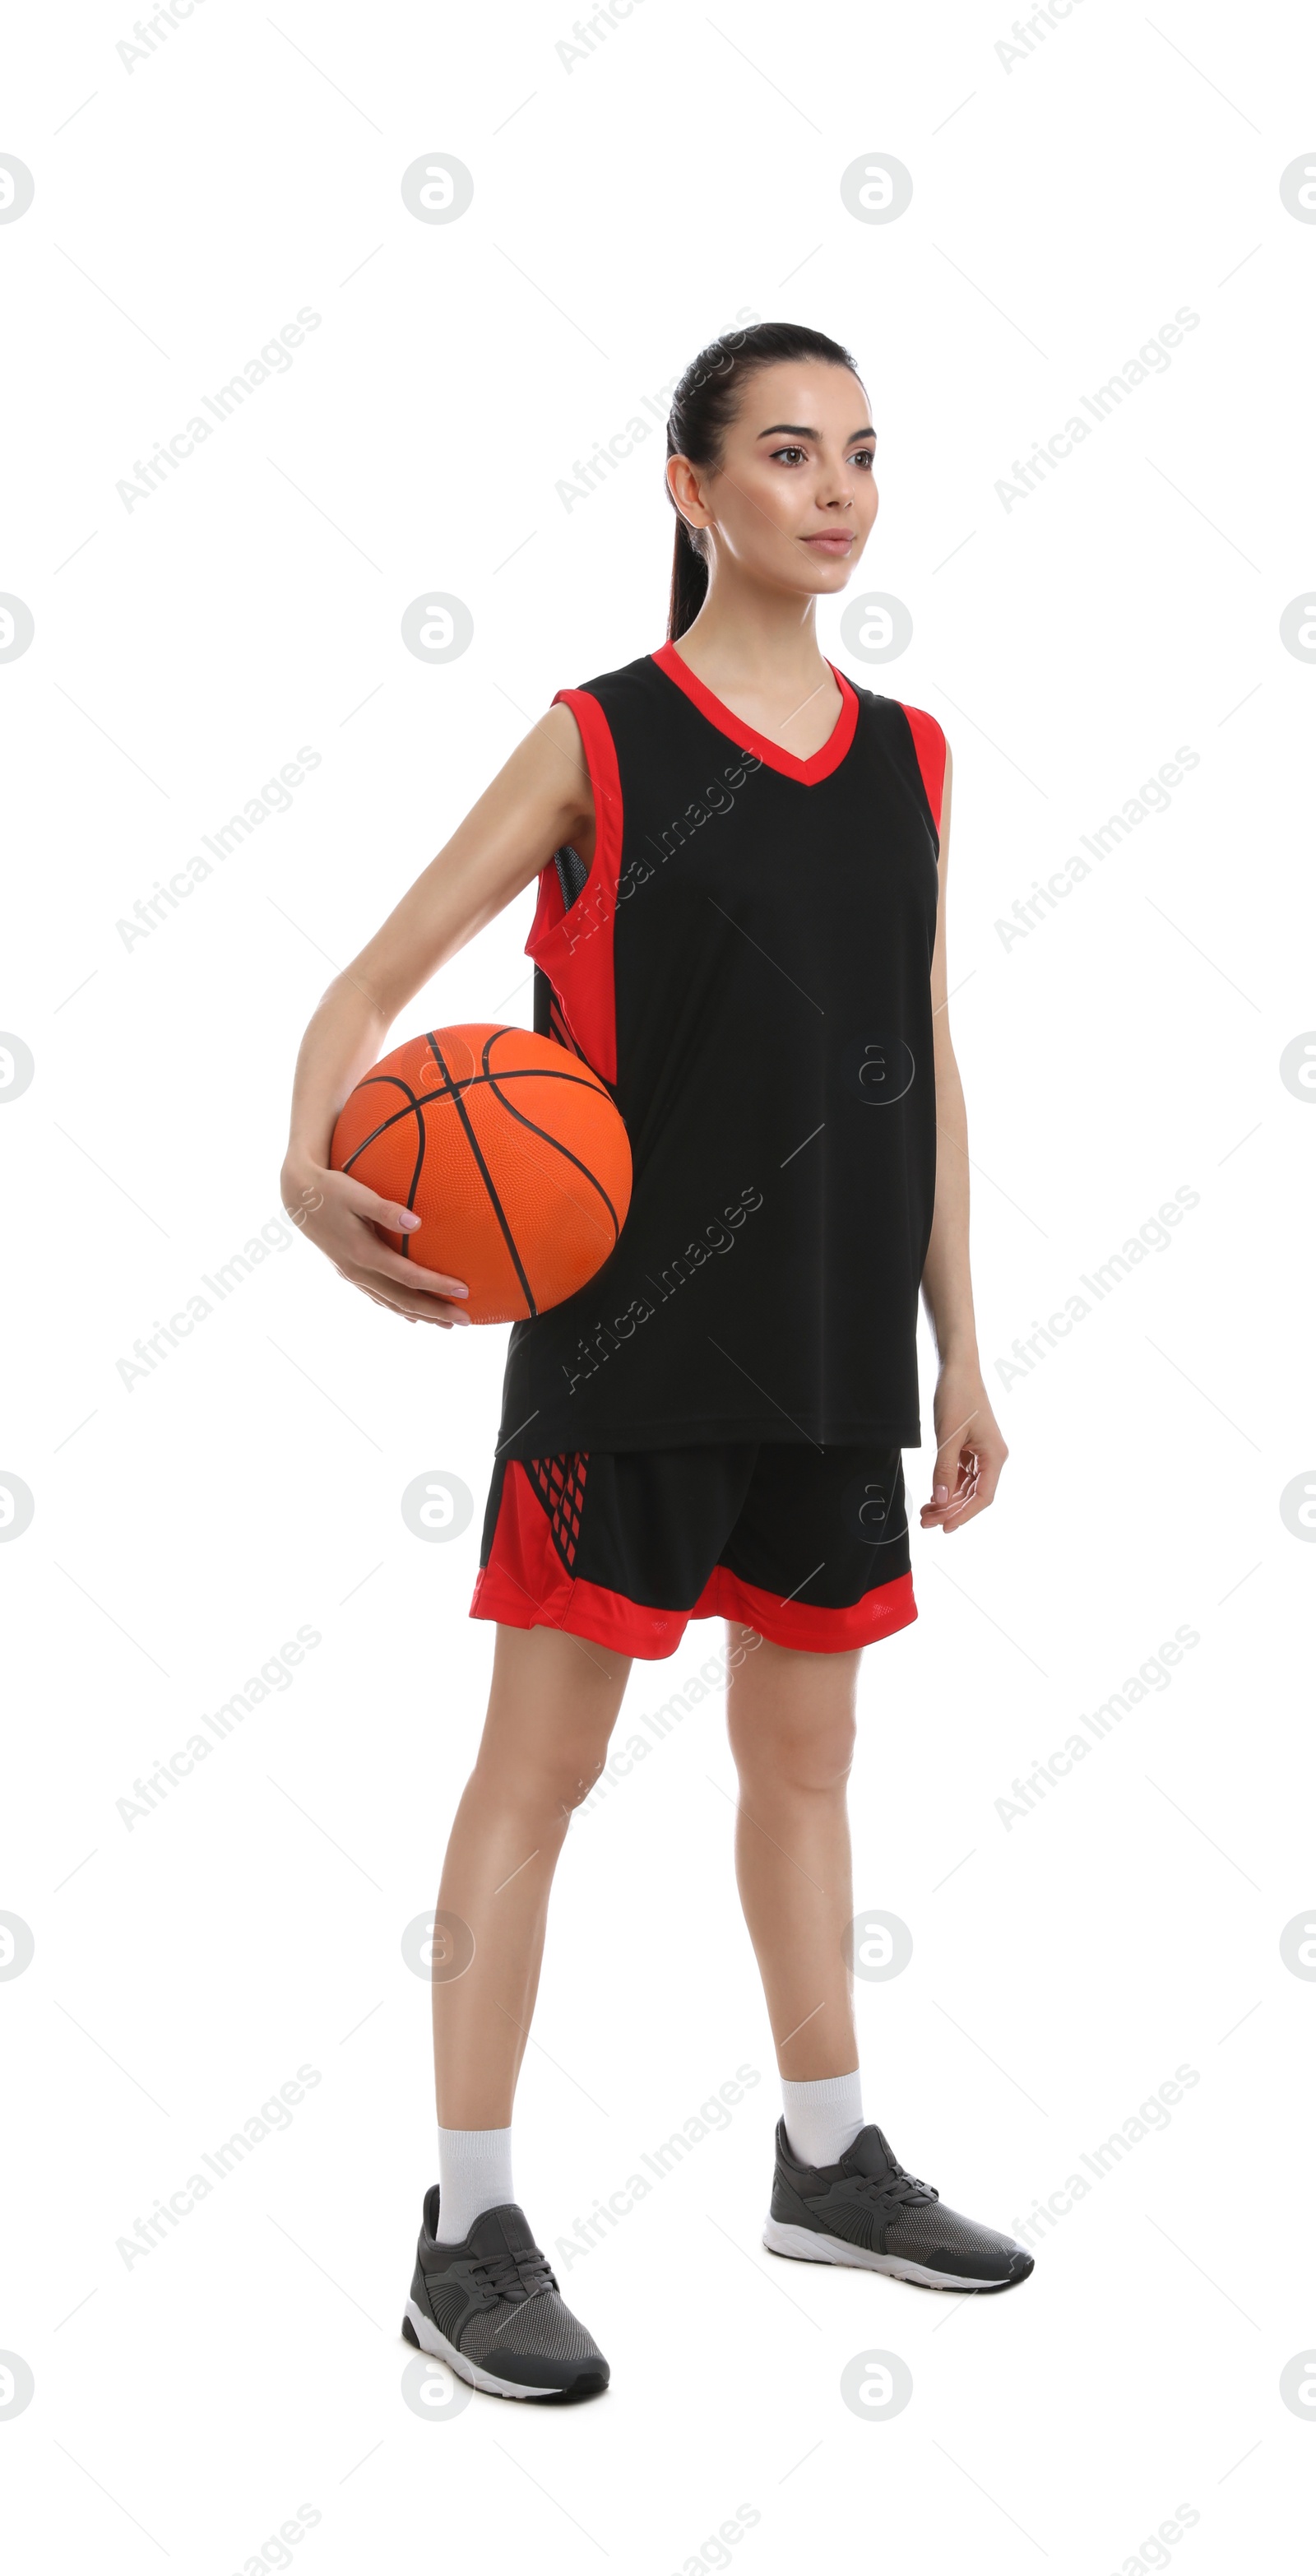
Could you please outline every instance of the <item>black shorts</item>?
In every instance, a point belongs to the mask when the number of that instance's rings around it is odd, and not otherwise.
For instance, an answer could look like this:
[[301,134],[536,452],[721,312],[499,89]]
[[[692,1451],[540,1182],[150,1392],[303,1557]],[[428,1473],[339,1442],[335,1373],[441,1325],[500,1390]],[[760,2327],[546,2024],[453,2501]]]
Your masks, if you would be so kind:
[[640,1658],[661,1659],[675,1651],[689,1620],[718,1616],[742,1623],[770,1641],[808,1651],[837,1652],[874,1642],[915,1619],[900,1450],[752,1442],[653,1450],[585,1452],[534,1460],[499,1460],[489,1492],[471,1614],[520,1628],[555,1627]]

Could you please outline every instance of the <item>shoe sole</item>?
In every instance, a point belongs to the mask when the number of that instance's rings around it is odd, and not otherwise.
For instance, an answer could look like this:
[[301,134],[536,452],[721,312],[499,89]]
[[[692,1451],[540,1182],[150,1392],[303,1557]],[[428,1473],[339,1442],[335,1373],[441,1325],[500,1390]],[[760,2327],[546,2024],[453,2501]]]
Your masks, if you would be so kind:
[[784,2257],[870,2270],[926,2287],[983,2293],[1007,2289],[1026,2277],[1033,2267],[1032,2259],[1025,2256],[1026,2269],[1013,2268],[1005,2279],[989,2280],[939,2271],[899,2256],[881,2254],[830,2235],[768,2217],[762,2240],[767,2249]]
[[460,2352],[409,2297],[400,2329],[406,2340],[421,2350],[445,2362],[458,2377],[481,2392],[515,2400],[549,2402],[602,2393],[608,2383],[606,2376],[591,2372],[568,2387],[552,2388],[518,2383],[485,2370]]

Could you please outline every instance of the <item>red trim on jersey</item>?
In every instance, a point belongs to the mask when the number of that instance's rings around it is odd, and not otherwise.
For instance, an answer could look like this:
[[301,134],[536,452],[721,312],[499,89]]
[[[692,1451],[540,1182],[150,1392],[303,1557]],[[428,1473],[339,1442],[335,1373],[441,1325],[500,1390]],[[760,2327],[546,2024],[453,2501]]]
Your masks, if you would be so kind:
[[549,1516],[523,1462],[508,1461],[489,1560],[478,1574],[468,1614],[524,1630],[539,1626],[563,1630],[632,1657],[661,1660],[676,1650],[689,1620],[718,1616],[742,1622],[770,1641],[800,1650],[837,1653],[873,1643],[909,1624],[918,1616],[909,1572],[870,1590],[855,1604],[840,1608],[821,1608],[782,1598],[745,1581],[723,1566],[715,1566],[692,1611],[665,1611],[632,1601],[611,1589],[570,1576],[556,1551]]
[[936,719],[922,709],[902,704],[912,735],[925,790],[935,826],[940,834],[946,755],[947,748],[944,733]]
[[847,678],[828,662],[842,694],[842,707],[831,735],[819,750],[803,761],[769,738],[763,736],[716,697],[683,659],[673,642],[669,641],[652,654],[651,659],[690,699],[706,719],[741,749],[751,751],[766,765],[801,784],[812,785],[831,775],[845,757],[856,733],[858,697]]
[[552,701],[570,707],[584,746],[595,811],[595,852],[586,883],[569,910],[565,908],[556,866],[551,859],[541,871],[536,910],[524,951],[548,975],[559,1015],[583,1059],[609,1084],[617,1083],[617,1056],[613,937],[623,836],[623,805],[616,750],[602,705],[587,690],[560,690]]

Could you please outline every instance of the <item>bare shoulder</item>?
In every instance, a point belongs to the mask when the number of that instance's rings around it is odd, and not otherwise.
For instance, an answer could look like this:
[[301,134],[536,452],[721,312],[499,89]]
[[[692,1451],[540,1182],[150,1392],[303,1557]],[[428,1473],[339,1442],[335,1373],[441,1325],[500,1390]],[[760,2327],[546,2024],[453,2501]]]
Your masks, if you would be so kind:
[[558,840],[571,842],[587,862],[592,858],[595,818],[593,789],[585,749],[575,716],[566,704],[554,704],[548,709],[521,746],[522,753],[532,760],[544,793],[557,815]]
[[579,840],[593,827],[593,798],[588,766],[575,717],[565,704],[551,705],[510,756],[500,777],[515,791],[529,794],[563,839]]

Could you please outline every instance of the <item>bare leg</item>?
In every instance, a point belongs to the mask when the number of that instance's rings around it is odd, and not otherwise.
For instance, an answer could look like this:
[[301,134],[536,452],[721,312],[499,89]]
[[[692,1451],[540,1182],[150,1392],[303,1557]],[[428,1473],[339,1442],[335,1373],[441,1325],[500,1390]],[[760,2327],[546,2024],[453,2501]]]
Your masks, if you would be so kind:
[[460,1918],[474,1936],[474,1957],[462,1974],[432,1986],[436,2095],[439,2125],[464,2130],[507,2126],[537,1991],[548,1903],[556,1862],[575,1806],[586,1796],[600,1772],[630,1670],[630,1658],[554,1629],[521,1630],[498,1624],[488,1709],[480,1748],[450,1832],[438,1901],[439,1913]]
[[853,1913],[846,1786],[853,1753],[859,1651],[812,1653],[777,1646],[729,1622],[728,1734],[740,1781],[735,1864],[742,1905],[759,1966],[781,2075],[794,2082],[808,2082],[850,2073],[859,2064],[844,1938]]

